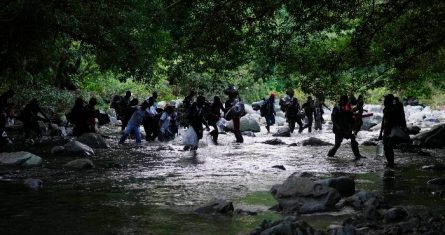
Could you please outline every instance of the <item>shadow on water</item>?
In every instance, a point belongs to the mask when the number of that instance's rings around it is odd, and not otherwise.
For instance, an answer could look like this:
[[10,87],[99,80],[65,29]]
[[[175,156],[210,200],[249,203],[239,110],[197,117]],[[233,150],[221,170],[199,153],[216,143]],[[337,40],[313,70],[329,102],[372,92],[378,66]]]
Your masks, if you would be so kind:
[[[61,166],[75,157],[50,154],[50,146],[30,148],[32,152],[44,157],[44,166],[39,168],[12,168],[0,167],[0,234],[244,234],[256,227],[264,219],[279,219],[282,215],[267,210],[276,203],[268,191],[272,185],[280,183],[294,172],[311,172],[321,177],[348,175],[355,178],[357,190],[365,190],[377,192],[393,205],[408,205],[417,210],[436,209],[437,213],[445,213],[444,198],[439,189],[429,187],[426,183],[430,178],[441,177],[443,173],[419,169],[423,165],[442,161],[445,150],[430,151],[432,156],[427,158],[410,153],[396,153],[398,168],[394,171],[385,171],[383,158],[375,157],[375,147],[359,146],[366,158],[354,163],[349,144],[344,143],[335,158],[327,158],[326,154],[330,146],[275,146],[263,144],[265,140],[275,138],[260,132],[256,137],[245,137],[245,144],[235,144],[233,135],[220,135],[220,144],[214,145],[205,137],[197,151],[182,151],[180,138],[168,144],[152,143],[135,146],[131,144],[122,146],[116,146],[117,133],[110,141],[113,148],[106,150],[99,150],[93,160],[97,168],[81,172],[65,170]],[[233,201],[236,208],[257,212],[256,216],[221,216],[196,214],[193,210],[216,197]],[[345,211],[303,216],[313,226],[324,229],[331,224],[338,224],[353,212]],[[295,135],[289,138],[280,138],[287,144],[296,143],[313,136],[333,143],[333,134],[323,133]],[[25,178],[38,178],[43,180],[45,186],[41,192],[33,192],[26,189],[22,183]],[[375,133],[359,133],[359,141],[375,137]],[[286,170],[271,168],[275,165],[283,165]]]

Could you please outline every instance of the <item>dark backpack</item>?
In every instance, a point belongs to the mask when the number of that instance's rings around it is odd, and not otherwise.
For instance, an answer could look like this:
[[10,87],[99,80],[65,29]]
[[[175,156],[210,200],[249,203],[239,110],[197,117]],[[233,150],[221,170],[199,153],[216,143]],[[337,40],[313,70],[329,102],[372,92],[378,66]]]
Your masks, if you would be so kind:
[[268,112],[268,109],[269,101],[265,101],[260,108],[260,113],[261,117],[265,117]]

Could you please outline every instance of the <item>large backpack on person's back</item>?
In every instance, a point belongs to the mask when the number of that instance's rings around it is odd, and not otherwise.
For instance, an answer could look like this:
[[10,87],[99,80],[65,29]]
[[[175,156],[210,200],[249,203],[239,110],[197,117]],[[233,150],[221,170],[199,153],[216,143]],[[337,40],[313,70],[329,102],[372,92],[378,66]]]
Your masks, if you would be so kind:
[[268,112],[268,109],[269,101],[265,101],[260,108],[260,113],[261,117],[265,117]]

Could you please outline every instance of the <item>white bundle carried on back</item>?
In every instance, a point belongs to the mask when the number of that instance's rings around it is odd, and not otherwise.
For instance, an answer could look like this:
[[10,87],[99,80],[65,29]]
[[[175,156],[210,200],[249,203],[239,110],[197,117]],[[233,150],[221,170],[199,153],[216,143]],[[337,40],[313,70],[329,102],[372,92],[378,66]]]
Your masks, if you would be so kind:
[[189,127],[187,131],[185,133],[183,139],[183,145],[187,146],[191,146],[193,147],[198,146],[198,137],[195,130],[191,127]]

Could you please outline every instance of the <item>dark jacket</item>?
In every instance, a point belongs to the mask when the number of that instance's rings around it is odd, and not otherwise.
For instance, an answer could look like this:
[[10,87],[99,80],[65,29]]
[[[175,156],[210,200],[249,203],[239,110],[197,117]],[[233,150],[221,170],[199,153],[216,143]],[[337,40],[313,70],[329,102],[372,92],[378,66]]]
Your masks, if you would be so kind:
[[336,105],[333,109],[331,116],[332,121],[334,125],[333,126],[333,132],[336,134],[342,134],[346,136],[346,137],[352,134],[353,124],[353,115],[352,111],[350,107],[348,108],[344,106]]

